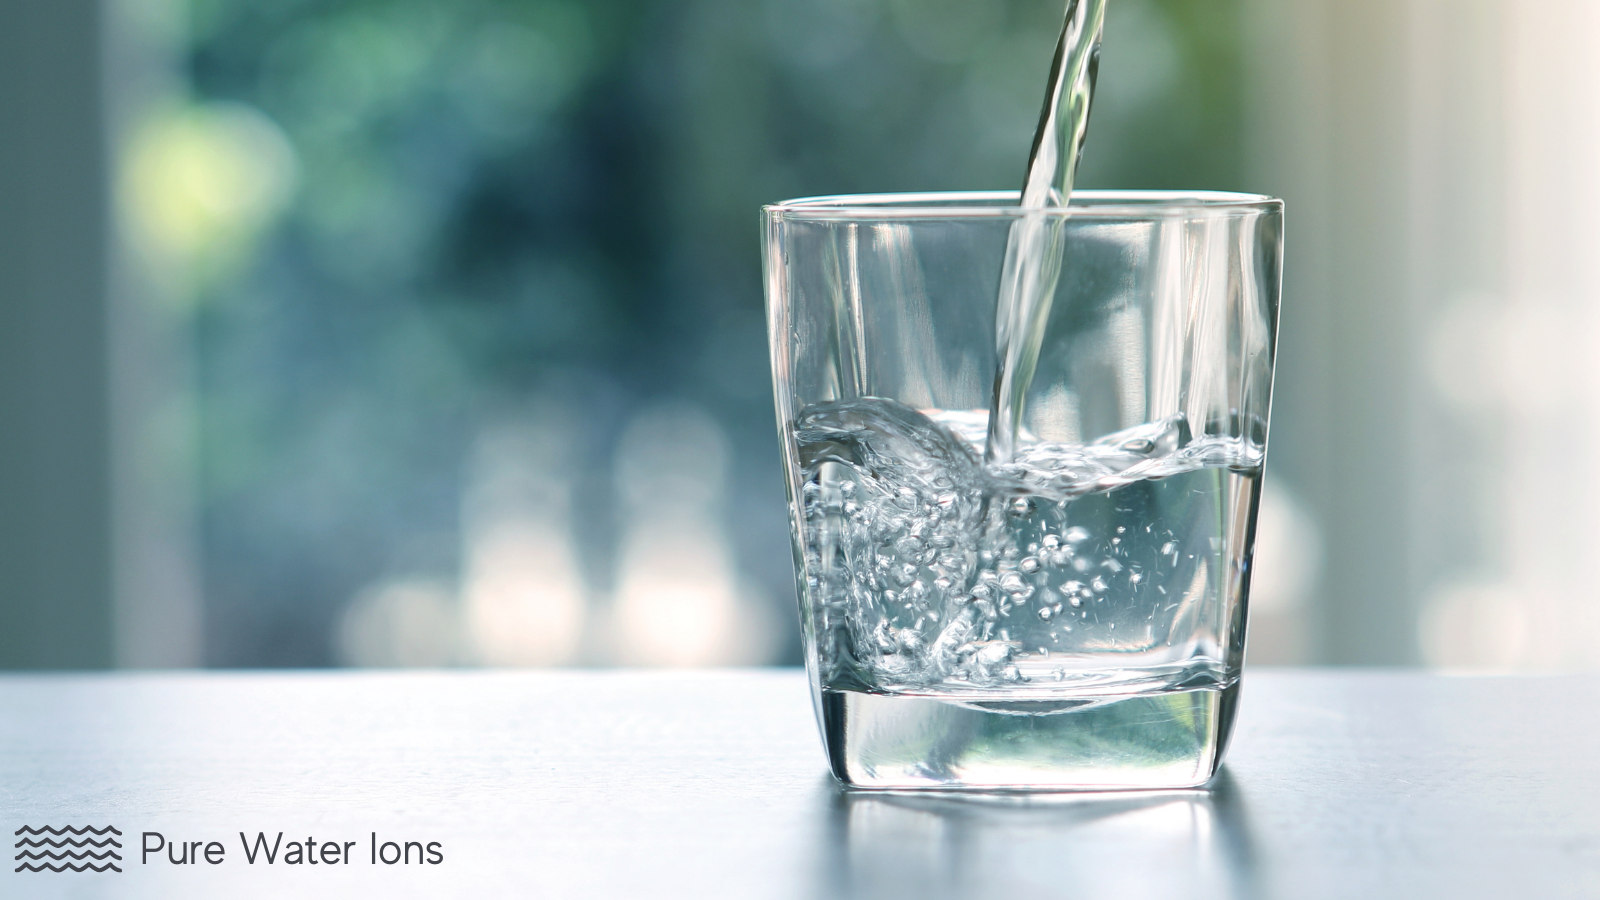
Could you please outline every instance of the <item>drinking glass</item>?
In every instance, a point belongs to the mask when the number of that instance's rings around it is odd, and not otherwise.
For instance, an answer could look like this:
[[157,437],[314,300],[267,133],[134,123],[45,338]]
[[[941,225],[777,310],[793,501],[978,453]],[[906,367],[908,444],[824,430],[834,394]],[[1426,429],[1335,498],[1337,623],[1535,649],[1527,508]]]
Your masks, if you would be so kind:
[[[763,209],[767,309],[779,424],[788,489],[805,659],[831,771],[846,786],[887,789],[1045,789],[1180,788],[1205,784],[1220,767],[1238,702],[1257,506],[1265,457],[1280,280],[1282,202],[1264,196],[1224,193],[1075,192],[1068,208],[1020,209],[1014,193],[972,193],[840,196],[787,201]],[[1021,228],[1049,234],[1036,268],[1044,302],[1022,307],[997,328],[997,290],[1009,242]],[[993,439],[990,424],[1001,369],[1023,400],[1004,441]]]

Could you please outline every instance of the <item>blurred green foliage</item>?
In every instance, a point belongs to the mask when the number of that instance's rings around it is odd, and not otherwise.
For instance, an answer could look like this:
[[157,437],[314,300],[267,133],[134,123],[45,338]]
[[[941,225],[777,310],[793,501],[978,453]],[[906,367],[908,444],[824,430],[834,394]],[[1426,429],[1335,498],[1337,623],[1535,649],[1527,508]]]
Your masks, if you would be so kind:
[[[549,401],[565,405],[580,464],[570,473],[583,566],[598,597],[611,587],[618,529],[627,518],[611,483],[611,452],[636,409],[663,398],[690,402],[713,415],[731,448],[726,510],[734,556],[793,622],[791,572],[765,346],[756,211],[761,203],[815,193],[1015,187],[1020,179],[1061,11],[1055,0],[191,0],[185,62],[194,109],[247,109],[275,127],[292,154],[292,184],[223,276],[197,280],[191,312],[197,349],[208,661],[226,665],[315,665],[337,661],[330,637],[342,606],[372,580],[417,569],[449,572],[459,565],[462,479],[473,436],[487,417]],[[1234,0],[1112,0],[1082,186],[1248,189],[1242,169],[1238,3]]]

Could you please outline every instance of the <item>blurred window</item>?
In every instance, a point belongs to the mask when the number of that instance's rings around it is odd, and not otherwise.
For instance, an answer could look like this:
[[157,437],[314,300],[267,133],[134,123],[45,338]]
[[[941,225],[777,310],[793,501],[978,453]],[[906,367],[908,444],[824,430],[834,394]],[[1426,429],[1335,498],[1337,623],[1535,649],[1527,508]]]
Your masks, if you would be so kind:
[[[139,97],[119,151],[127,235],[147,280],[146,309],[179,355],[169,397],[142,422],[161,469],[189,482],[205,662],[216,665],[786,663],[799,661],[792,571],[765,345],[756,212],[762,202],[815,193],[1010,187],[1019,181],[1061,10],[1034,0],[326,0],[175,0],[146,6],[141,32],[170,75]],[[1245,187],[1238,4],[1122,0],[1114,4],[1083,184],[1126,187]]]

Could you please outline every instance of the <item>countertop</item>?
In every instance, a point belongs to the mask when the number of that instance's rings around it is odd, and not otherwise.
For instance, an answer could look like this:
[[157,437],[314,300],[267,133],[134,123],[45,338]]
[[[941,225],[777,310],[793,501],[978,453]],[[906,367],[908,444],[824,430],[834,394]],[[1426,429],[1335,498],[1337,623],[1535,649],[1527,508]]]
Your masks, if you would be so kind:
[[[80,840],[62,849],[117,850],[121,872],[0,872],[0,897],[422,896],[816,898],[885,897],[1600,897],[1600,688],[1592,678],[1455,676],[1403,671],[1248,669],[1239,721],[1225,770],[1207,791],[1039,797],[847,794],[828,779],[803,674],[795,670],[219,673],[0,676],[0,828],[93,828],[94,832],[13,834],[12,841]],[[274,863],[243,844],[283,833]],[[319,862],[289,864],[290,846],[309,843]]]

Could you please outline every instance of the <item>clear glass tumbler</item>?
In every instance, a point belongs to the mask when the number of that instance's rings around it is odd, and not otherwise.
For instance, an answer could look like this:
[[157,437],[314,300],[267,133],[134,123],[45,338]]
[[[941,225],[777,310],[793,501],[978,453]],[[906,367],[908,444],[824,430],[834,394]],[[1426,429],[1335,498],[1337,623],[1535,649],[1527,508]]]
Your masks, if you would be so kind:
[[[789,201],[764,208],[766,291],[780,432],[787,473],[806,661],[832,772],[849,787],[892,789],[1082,789],[1191,787],[1208,782],[1220,765],[1237,705],[1256,513],[1265,453],[1280,283],[1282,203],[1263,196],[1218,193],[1077,192],[1066,210],[1024,211],[1004,193],[847,196]],[[997,329],[996,298],[1009,237],[1018,228],[1049,232],[1053,300]],[[1022,399],[1017,424],[996,442],[988,425],[1002,356]]]

